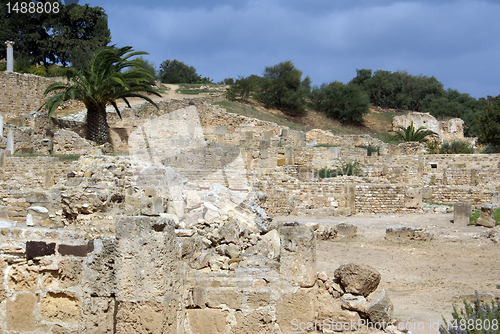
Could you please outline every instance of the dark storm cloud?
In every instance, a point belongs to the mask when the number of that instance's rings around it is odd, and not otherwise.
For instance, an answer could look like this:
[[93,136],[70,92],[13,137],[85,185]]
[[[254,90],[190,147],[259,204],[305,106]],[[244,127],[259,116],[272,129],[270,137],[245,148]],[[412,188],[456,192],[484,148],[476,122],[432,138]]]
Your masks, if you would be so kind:
[[158,65],[165,59],[178,59],[195,67],[200,74],[216,80],[240,75],[261,74],[265,67],[289,59],[317,84],[335,80],[347,82],[356,74],[356,68],[382,69],[391,71],[405,70],[412,74],[433,75],[445,85],[477,97],[500,94],[500,86],[495,78],[500,68],[498,60],[500,49],[495,37],[500,33],[500,24],[496,18],[500,10],[500,4],[494,1],[368,1],[291,0],[204,1],[144,1],[91,1],[92,5],[102,6],[108,13],[113,42],[122,45],[133,45],[135,49],[149,51],[151,60]]

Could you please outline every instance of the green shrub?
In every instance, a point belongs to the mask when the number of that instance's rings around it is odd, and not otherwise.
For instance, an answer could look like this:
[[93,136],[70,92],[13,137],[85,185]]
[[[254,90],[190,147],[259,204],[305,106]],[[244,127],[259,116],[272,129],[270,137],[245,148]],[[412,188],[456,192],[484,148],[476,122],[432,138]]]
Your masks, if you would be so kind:
[[370,102],[367,94],[357,85],[346,85],[340,82],[334,82],[320,87],[315,87],[312,92],[312,100],[316,109],[323,112],[329,117],[336,119],[342,123],[350,123],[361,124],[363,121],[363,115],[368,113]]
[[238,99],[245,100],[250,97],[253,93],[257,92],[262,84],[264,78],[254,75],[250,75],[252,76],[238,78],[230,87],[227,93],[228,98],[233,101]]
[[439,330],[441,334],[467,334],[500,333],[500,301],[492,301],[491,304],[481,302],[476,291],[476,300],[471,304],[464,300],[464,308],[459,310],[458,311],[456,305],[453,305],[452,320],[449,322],[443,318],[444,324]]
[[439,150],[440,155],[441,154],[472,154],[473,152],[473,148],[469,143],[464,141],[456,140],[457,141],[452,141],[451,143],[447,142],[444,142]]
[[482,151],[479,153],[486,154],[491,154],[500,153],[500,146],[490,145],[492,144],[490,144]]
[[498,208],[496,208],[493,213],[493,217],[496,222],[497,225],[500,224],[500,207]]
[[344,161],[337,159],[338,163],[331,168],[324,167],[315,171],[316,175],[320,178],[328,178],[346,175],[347,176],[360,175],[363,171],[364,165],[357,161],[349,162]]
[[302,80],[302,72],[295,67],[291,61],[287,61],[270,67],[266,67],[264,74],[260,92],[255,96],[268,108],[276,108],[291,116],[301,116],[305,114],[306,99],[310,94],[310,78],[308,77]]
[[331,144],[325,143],[320,144],[314,145],[314,147],[338,147],[338,145]]

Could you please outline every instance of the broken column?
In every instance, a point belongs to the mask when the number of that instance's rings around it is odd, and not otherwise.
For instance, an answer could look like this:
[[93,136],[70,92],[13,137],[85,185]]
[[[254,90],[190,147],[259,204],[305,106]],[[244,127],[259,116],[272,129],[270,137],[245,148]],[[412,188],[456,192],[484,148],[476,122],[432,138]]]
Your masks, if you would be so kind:
[[288,165],[293,165],[293,147],[285,147],[285,164]]
[[480,216],[477,220],[476,225],[484,226],[487,227],[491,228],[495,227],[495,221],[493,217],[494,206],[491,204],[483,204],[481,207],[481,211]]
[[0,112],[0,137],[3,137],[3,116]]
[[288,281],[302,288],[312,287],[316,281],[316,248],[314,232],[312,228],[308,226],[295,223],[289,223],[283,226],[280,233],[281,248],[280,251],[281,257],[280,272]]
[[6,41],[5,43],[7,47],[7,66],[6,71],[9,72],[13,72],[14,59],[13,54],[13,46],[14,42],[10,41]]
[[223,143],[224,141],[224,136],[227,130],[227,127],[225,126],[216,126],[216,130],[217,140],[218,143]]
[[7,138],[7,142],[6,151],[10,152],[11,155],[14,154],[14,133],[12,129],[9,129],[8,131]]
[[463,225],[468,225],[470,222],[470,216],[472,212],[472,207],[471,203],[454,203],[454,223],[457,223]]

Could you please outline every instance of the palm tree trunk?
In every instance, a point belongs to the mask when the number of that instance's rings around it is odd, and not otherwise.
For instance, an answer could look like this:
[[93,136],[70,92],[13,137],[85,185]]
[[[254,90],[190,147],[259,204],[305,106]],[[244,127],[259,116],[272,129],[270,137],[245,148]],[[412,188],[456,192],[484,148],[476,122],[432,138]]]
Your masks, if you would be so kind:
[[94,105],[87,105],[87,139],[95,142],[100,145],[108,142],[109,136],[109,126],[107,122],[106,106],[102,104],[96,104]]

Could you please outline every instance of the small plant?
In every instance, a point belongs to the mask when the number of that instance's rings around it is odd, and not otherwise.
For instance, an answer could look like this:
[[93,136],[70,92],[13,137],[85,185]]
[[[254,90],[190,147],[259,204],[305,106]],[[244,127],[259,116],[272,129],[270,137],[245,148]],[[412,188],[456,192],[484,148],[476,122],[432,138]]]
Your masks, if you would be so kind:
[[470,221],[469,225],[476,225],[477,220],[480,216],[480,210],[475,210],[470,216]]
[[456,140],[457,141],[452,141],[451,143],[447,142],[444,142],[439,150],[440,155],[441,154],[472,154],[473,152],[473,148],[469,143],[464,141]]
[[428,152],[428,154],[438,154],[440,149],[440,144],[438,140],[431,140],[426,143],[426,147]]
[[476,291],[476,299],[472,304],[468,303],[464,300],[464,308],[459,310],[458,311],[456,305],[453,305],[452,320],[448,323],[443,317],[444,326],[441,326],[439,330],[441,334],[467,334],[500,333],[500,301],[492,301],[491,304],[481,302]]
[[337,159],[338,160],[337,164],[332,169],[324,167],[316,171],[316,175],[320,178],[328,178],[346,175],[347,176],[360,175],[363,171],[364,165],[357,161],[349,162],[344,161]]
[[394,136],[395,139],[401,142],[409,142],[413,141],[418,142],[426,142],[428,141],[427,137],[436,135],[438,134],[430,130],[429,130],[422,126],[417,129],[414,126],[413,121],[408,127],[398,126]]
[[479,153],[486,154],[491,154],[500,153],[500,147],[498,146],[492,145],[490,144],[482,151]]
[[497,225],[500,224],[500,207],[498,208],[496,208],[493,213],[493,217]]

